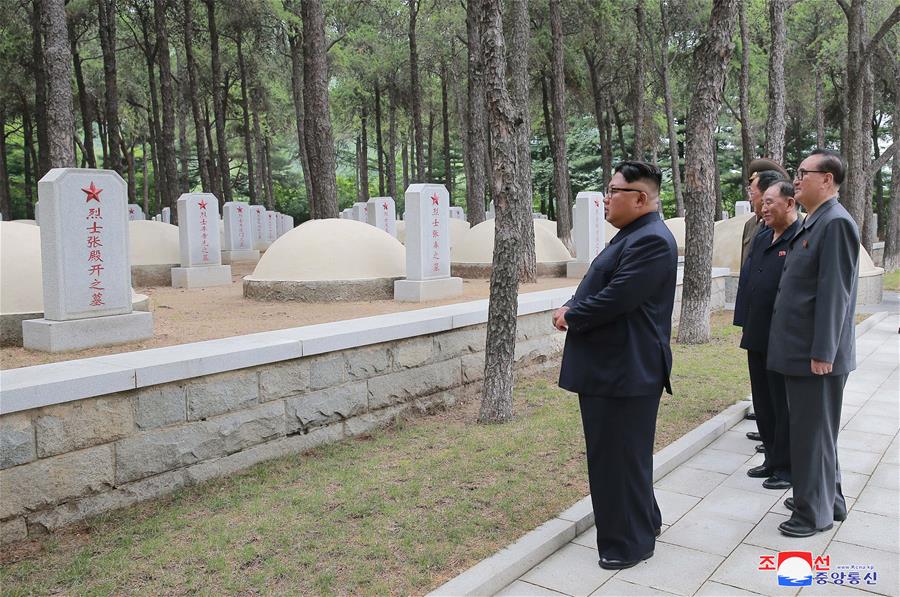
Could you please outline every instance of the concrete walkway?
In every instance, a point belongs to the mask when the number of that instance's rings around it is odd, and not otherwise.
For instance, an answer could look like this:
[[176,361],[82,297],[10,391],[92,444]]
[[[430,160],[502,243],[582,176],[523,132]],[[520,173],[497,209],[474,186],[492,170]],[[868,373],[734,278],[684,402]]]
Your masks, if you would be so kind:
[[[900,361],[898,328],[900,317],[895,311],[857,339],[858,369],[850,376],[844,395],[841,432],[838,443],[844,491],[849,509],[849,518],[829,531],[802,540],[781,535],[776,527],[790,515],[782,502],[791,492],[762,489],[760,480],[746,477],[747,469],[762,463],[762,456],[754,453],[755,442],[745,439],[745,431],[755,430],[755,423],[744,420],[655,484],[664,524],[662,535],[657,540],[654,558],[625,571],[606,571],[598,567],[594,528],[581,534],[497,594],[502,595],[836,595],[900,595],[900,439]],[[830,557],[830,573],[839,573],[841,567],[872,566],[877,574],[876,584],[866,584],[861,572],[859,584],[851,584],[845,570],[845,586],[827,584],[801,588],[779,587],[776,572],[759,570],[761,556],[777,556],[778,551],[806,551]]]

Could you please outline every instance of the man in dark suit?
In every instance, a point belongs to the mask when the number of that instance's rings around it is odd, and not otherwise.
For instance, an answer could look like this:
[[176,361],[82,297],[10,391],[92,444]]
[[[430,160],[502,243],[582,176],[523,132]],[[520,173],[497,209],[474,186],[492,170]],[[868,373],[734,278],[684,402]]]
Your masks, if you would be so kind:
[[743,328],[740,346],[746,350],[756,422],[765,448],[765,463],[747,470],[748,477],[764,478],[763,487],[775,490],[783,490],[791,487],[789,428],[788,409],[783,375],[767,369],[767,355],[772,311],[788,248],[788,244],[799,228],[801,223],[795,208],[794,189],[790,182],[783,180],[767,187],[761,201],[765,226],[752,242],[747,261],[742,266],[734,311],[734,324]]
[[670,346],[671,324],[677,273],[677,248],[674,238],[657,213],[661,173],[656,166],[640,162],[623,162],[616,167],[604,200],[607,221],[620,230],[594,260],[572,299],[554,313],[554,325],[561,330],[568,329],[561,367],[559,387],[578,393],[586,442],[588,471],[601,567],[608,569],[628,568],[652,556],[662,520],[652,487],[654,435],[658,408],[663,387],[671,393],[669,378],[672,360]]
[[844,385],[850,372],[855,369],[855,312],[858,278],[859,232],[855,222],[838,200],[838,189],[844,178],[844,163],[839,155],[829,150],[816,150],[801,163],[794,180],[797,200],[809,214],[791,242],[774,307],[768,351],[768,368],[784,374],[789,409],[793,496],[784,503],[792,513],[791,518],[779,525],[780,531],[787,536],[806,537],[833,527],[832,520],[843,520],[847,512],[838,468],[837,443]]
[[748,195],[754,215],[746,221],[742,234],[742,243],[741,264],[744,264],[749,253],[749,247],[754,238],[764,227],[762,208],[762,197],[767,188],[779,180],[790,180],[786,170],[779,164],[771,160],[763,158],[759,158],[752,161],[748,170]]

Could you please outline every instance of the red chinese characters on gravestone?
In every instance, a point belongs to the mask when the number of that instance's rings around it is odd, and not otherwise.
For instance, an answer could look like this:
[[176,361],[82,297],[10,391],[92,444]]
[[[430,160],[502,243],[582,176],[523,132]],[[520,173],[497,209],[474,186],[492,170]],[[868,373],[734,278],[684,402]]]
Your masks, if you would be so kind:
[[201,199],[197,202],[200,209],[200,220],[201,254],[203,262],[209,262],[208,228],[207,205],[205,199]]
[[[87,210],[86,218],[87,224],[87,257],[88,287],[91,298],[89,306],[94,307],[106,305],[103,299],[104,288],[102,278],[103,267],[102,248],[102,227],[101,197],[102,189],[98,189],[92,180],[88,188],[81,188],[86,194],[85,202]],[[97,202],[97,206],[87,205],[93,201]]]
[[432,273],[440,273],[440,243],[441,239],[440,228],[440,218],[439,220],[440,211],[439,207],[440,199],[436,193],[431,197],[432,203],[432,209],[431,236],[432,242],[431,269]]
[[382,202],[383,212],[384,212],[383,217],[383,227],[386,232],[390,233],[389,221],[388,220],[389,206],[386,201]]
[[593,236],[594,246],[593,255],[595,256],[601,252],[603,248],[601,244],[601,222],[600,215],[602,214],[601,209],[601,200],[598,198],[594,198],[593,202],[595,206],[595,210],[594,217],[592,218],[594,226],[594,238]]
[[237,214],[239,231],[239,247],[245,247],[244,238],[244,225],[243,206],[236,206],[236,210]]

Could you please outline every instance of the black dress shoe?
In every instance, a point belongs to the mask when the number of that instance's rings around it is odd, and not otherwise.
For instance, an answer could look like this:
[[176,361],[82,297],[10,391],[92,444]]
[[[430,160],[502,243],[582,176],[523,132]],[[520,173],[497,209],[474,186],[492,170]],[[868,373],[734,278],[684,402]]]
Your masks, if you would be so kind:
[[761,441],[761,436],[759,432],[753,431],[751,431],[746,433],[746,437],[751,440],[754,441]]
[[821,528],[816,528],[794,520],[790,519],[781,523],[778,527],[782,534],[791,537],[797,537],[799,538],[812,536],[819,532],[830,530],[833,526],[833,524],[829,524]]
[[601,557],[598,563],[601,568],[608,570],[619,570],[633,567],[642,561],[649,559],[654,555],[654,551],[652,551],[634,560],[624,560],[608,559],[605,557]]
[[[833,520],[840,522],[845,520],[847,516],[847,512],[840,512],[835,510],[833,514]],[[789,497],[784,500],[784,505],[789,511],[794,512],[795,510],[794,501],[793,497]]]
[[756,416],[754,412],[747,412],[744,417],[747,420],[756,420]]
[[767,478],[772,476],[774,471],[770,468],[764,465],[753,467],[747,470],[747,476],[753,478]]
[[762,486],[767,489],[778,490],[784,490],[790,488],[792,485],[790,481],[785,480],[773,475],[767,479],[762,483]]
[[760,444],[755,447],[755,451],[758,453],[764,453],[766,452],[765,447],[763,444]]

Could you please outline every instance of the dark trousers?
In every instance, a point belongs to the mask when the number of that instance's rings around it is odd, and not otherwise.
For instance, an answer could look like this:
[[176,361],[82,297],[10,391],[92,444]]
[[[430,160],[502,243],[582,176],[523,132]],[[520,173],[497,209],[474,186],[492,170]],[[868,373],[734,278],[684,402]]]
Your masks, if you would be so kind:
[[586,442],[589,481],[596,528],[599,555],[608,559],[629,560],[639,559],[655,548],[655,532],[662,524],[661,514],[653,492],[653,447],[661,391],[652,396],[620,398],[578,395]]
[[784,378],[782,374],[766,369],[766,353],[748,350],[747,354],[753,404],[758,429],[763,443],[766,449],[765,465],[774,471],[777,476],[786,480],[791,480],[790,469],[790,447],[789,416]]
[[848,375],[813,376],[785,376],[787,395],[790,415],[791,454],[793,493],[795,509],[791,518],[816,528],[823,528],[832,524],[834,512],[846,513],[846,504],[841,489],[841,480],[837,452],[837,440],[841,413],[843,389]]

